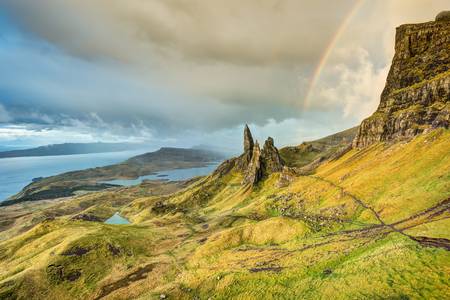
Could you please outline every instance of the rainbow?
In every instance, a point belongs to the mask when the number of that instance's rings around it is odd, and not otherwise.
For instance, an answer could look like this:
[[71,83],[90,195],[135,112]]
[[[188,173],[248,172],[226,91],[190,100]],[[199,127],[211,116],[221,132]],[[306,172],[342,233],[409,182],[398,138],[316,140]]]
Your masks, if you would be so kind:
[[364,0],[357,0],[333,36],[330,42],[323,53],[313,73],[313,75],[309,83],[304,102],[304,107],[309,107],[311,99],[311,95],[316,86],[322,72],[329,58],[329,57],[336,45],[336,44],[344,32],[353,17],[363,4]]

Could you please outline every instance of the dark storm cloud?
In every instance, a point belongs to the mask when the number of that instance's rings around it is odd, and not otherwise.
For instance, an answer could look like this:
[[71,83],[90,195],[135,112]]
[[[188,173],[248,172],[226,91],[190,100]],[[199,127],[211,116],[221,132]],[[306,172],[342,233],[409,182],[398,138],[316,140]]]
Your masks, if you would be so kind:
[[[98,64],[116,64],[112,73],[127,73],[120,78],[111,78],[107,73],[91,72],[97,76],[107,77],[103,80],[89,79],[100,82],[97,89],[113,87],[111,94],[104,97],[87,85],[74,102],[70,83],[63,77],[64,82],[48,89],[63,89],[67,96],[51,95],[46,99],[58,97],[58,101],[70,101],[82,107],[70,107],[76,111],[88,107],[106,118],[115,113],[107,110],[115,107],[119,113],[137,117],[153,123],[157,117],[168,126],[185,125],[181,120],[201,115],[202,119],[188,122],[195,127],[221,128],[247,121],[261,123],[271,118],[279,120],[292,117],[301,105],[306,79],[323,49],[341,20],[355,1],[343,1],[332,11],[324,9],[326,1],[314,1],[165,1],[117,0],[67,1],[45,0],[39,1],[16,0],[3,2],[3,6],[19,23],[26,30],[71,54]],[[138,85],[150,85],[172,95],[160,97],[135,84],[119,84],[128,77],[138,81]],[[71,106],[67,103],[55,103],[53,107],[60,110]],[[126,100],[122,96],[127,92],[131,94]],[[76,82],[74,87],[81,90],[81,86]],[[93,105],[93,97],[98,105]]]
[[[186,1],[180,0],[154,1],[132,0],[5,0],[0,3],[6,25],[0,22],[0,64],[5,67],[0,69],[0,122],[32,123],[56,126],[79,126],[83,124],[103,130],[149,132],[153,135],[180,137],[187,131],[201,133],[225,130],[246,122],[273,128],[273,122],[292,127],[292,122],[282,122],[295,119],[312,120],[304,116],[319,111],[326,113],[336,111],[328,124],[352,125],[372,111],[376,105],[391,55],[394,28],[400,20],[425,21],[434,16],[434,10],[446,5],[444,0],[429,1],[426,6],[419,0],[362,1],[361,7],[347,28],[340,27],[358,0],[321,1],[291,0],[206,1],[198,0]],[[344,32],[331,55],[309,105],[305,106],[304,99],[313,72],[323,54],[339,30]]]

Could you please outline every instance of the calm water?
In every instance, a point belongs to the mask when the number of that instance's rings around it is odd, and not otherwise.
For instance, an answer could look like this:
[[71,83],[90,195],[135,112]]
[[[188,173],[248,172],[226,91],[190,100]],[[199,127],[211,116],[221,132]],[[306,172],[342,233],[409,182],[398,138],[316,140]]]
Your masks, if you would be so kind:
[[106,183],[128,186],[140,184],[144,180],[164,180],[175,181],[184,180],[198,176],[202,176],[207,175],[213,172],[217,167],[220,163],[212,163],[207,166],[183,169],[177,169],[162,171],[152,175],[148,175],[142,176],[136,179],[126,180],[119,180],[103,181]]
[[104,223],[109,224],[117,225],[130,224],[130,222],[126,219],[121,216],[116,212],[113,216],[106,220]]
[[65,172],[109,165],[123,161],[133,156],[144,153],[146,151],[126,151],[122,152],[86,154],[58,156],[32,157],[6,158],[0,160],[0,201],[4,200],[10,196],[15,194],[31,182],[33,178],[42,177],[47,177]]

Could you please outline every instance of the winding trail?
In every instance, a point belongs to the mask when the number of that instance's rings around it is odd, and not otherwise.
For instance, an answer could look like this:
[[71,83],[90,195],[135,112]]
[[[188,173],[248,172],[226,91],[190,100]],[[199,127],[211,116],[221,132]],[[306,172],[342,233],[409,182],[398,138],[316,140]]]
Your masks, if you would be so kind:
[[[403,235],[420,244],[424,246],[432,247],[436,247],[443,248],[450,251],[450,240],[443,238],[436,238],[421,236],[412,236],[404,232],[404,229],[407,229],[423,224],[428,222],[423,222],[420,224],[402,229],[397,228],[395,225],[399,225],[403,223],[417,219],[428,214],[435,215],[439,215],[445,213],[446,211],[450,211],[450,197],[442,201],[438,204],[426,210],[411,216],[405,219],[396,222],[391,224],[385,223],[376,210],[368,205],[363,201],[353,194],[349,192],[342,187],[330,180],[317,176],[310,175],[305,177],[313,178],[319,181],[325,182],[341,191],[345,195],[349,197],[356,203],[365,209],[369,210],[375,217],[379,222],[382,227],[387,227],[393,231]],[[376,228],[371,226],[371,229],[365,229],[370,230]]]

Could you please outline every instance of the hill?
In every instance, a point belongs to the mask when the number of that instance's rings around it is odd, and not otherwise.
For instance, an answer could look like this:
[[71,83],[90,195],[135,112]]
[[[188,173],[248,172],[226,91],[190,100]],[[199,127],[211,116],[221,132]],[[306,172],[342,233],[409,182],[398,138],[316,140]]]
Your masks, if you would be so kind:
[[354,127],[344,131],[331,135],[315,141],[308,142],[304,142],[300,145],[287,147],[280,149],[280,154],[288,167],[304,167],[314,162],[319,162],[329,158],[350,148],[353,141],[358,131],[358,127]]
[[[324,162],[313,175],[292,176],[287,181],[283,172],[268,173],[254,185],[245,184],[245,174],[236,169],[219,168],[213,175],[163,191],[160,187],[147,185],[89,194],[51,205],[32,213],[18,212],[2,235],[0,265],[0,289],[2,297],[27,297],[55,299],[114,297],[118,299],[141,298],[201,299],[262,298],[292,299],[299,295],[311,299],[330,297],[339,290],[341,298],[445,298],[449,291],[449,275],[450,247],[448,230],[450,174],[450,130],[439,129],[418,137],[408,143],[375,144],[363,150],[353,149],[336,160]],[[108,225],[101,222],[116,211],[131,221],[131,225]],[[427,158],[412,161],[412,156]]]
[[35,148],[19,150],[13,150],[0,152],[0,158],[24,157],[37,156],[71,155],[76,154],[102,153],[109,152],[117,152],[131,150],[142,149],[144,146],[140,144],[124,143],[66,143],[62,144],[55,144],[37,147]]

